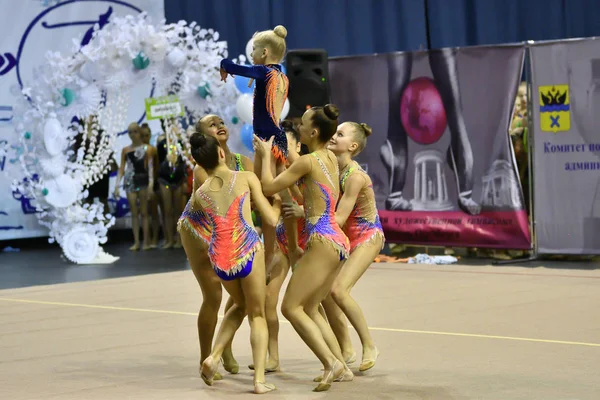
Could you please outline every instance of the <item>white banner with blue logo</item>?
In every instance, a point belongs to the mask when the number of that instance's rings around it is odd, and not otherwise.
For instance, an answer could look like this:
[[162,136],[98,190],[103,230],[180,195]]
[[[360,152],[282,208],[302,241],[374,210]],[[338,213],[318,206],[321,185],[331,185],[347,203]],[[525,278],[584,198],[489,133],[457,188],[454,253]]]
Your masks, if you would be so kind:
[[[96,25],[101,28],[114,17],[145,12],[157,23],[164,18],[164,0],[20,0],[0,0],[0,56],[0,240],[47,236],[47,229],[39,225],[35,213],[35,209],[27,198],[11,189],[11,184],[24,176],[18,157],[22,152],[21,145],[12,125],[14,117],[12,108],[21,87],[32,86],[34,81],[34,70],[44,63],[46,52],[53,51],[67,54],[72,51],[74,40],[83,45],[90,40],[93,27]],[[130,104],[126,124],[134,121],[141,122],[145,111],[144,99],[150,96],[152,90],[151,83],[133,89],[130,99],[141,99]],[[115,154],[120,154],[120,148],[129,141],[126,135],[121,135]],[[117,204],[113,204],[117,217],[128,212]],[[125,134],[126,126],[122,130]]]

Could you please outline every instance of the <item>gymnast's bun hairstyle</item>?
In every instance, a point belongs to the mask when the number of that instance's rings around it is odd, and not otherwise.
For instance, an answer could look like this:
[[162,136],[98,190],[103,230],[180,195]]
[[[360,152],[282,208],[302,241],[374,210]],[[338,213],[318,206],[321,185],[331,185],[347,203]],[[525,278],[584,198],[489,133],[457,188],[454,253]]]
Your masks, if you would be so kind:
[[372,134],[372,128],[365,123],[350,122],[350,121],[345,123],[349,124],[353,129],[353,138],[355,142],[356,142],[358,146],[356,150],[351,154],[354,156],[358,155],[366,146],[367,142],[367,138]]
[[365,137],[369,138],[368,137],[372,134],[372,128],[368,125],[365,123],[359,123],[360,127],[363,129]]
[[278,25],[272,30],[268,30],[255,33],[252,38],[255,44],[269,49],[272,56],[280,61],[285,57],[286,50],[286,43],[285,39],[287,36],[287,29],[282,25]]
[[290,133],[294,138],[297,141],[301,140],[300,139],[299,133],[295,128],[294,123],[291,121],[286,119],[281,122],[281,126],[282,130],[286,133]]
[[277,25],[273,30],[274,33],[281,38],[284,39],[287,37],[287,29],[282,25]]
[[328,142],[336,132],[338,124],[339,110],[334,104],[328,104],[323,107],[312,107],[311,110],[313,111],[312,122],[313,126],[319,130],[319,138],[322,143]]
[[219,163],[219,144],[216,138],[196,131],[190,138],[191,153],[196,163],[206,170],[213,170]]

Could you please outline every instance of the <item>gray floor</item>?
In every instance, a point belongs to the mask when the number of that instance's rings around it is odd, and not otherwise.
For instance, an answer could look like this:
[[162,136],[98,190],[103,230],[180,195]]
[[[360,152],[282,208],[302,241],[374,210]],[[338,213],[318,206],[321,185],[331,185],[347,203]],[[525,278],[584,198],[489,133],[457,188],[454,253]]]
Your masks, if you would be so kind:
[[[313,394],[311,378],[319,374],[319,363],[286,321],[282,319],[280,338],[283,372],[268,377],[279,389],[270,398],[303,399],[593,399],[600,399],[600,321],[597,316],[600,303],[600,271],[513,267],[374,264],[355,288],[355,298],[362,305],[381,353],[380,359],[373,370],[349,383],[336,383],[327,394]],[[225,380],[207,388],[198,375],[198,351],[195,316],[201,301],[200,292],[190,270],[123,278],[0,290],[0,399],[192,399],[257,398],[250,394],[252,376],[245,367],[250,361],[247,324],[242,325],[233,346],[242,369],[237,376],[225,374]],[[77,267],[80,271],[88,269],[97,274],[117,267],[113,266]],[[360,353],[360,344],[354,334],[356,348]]]

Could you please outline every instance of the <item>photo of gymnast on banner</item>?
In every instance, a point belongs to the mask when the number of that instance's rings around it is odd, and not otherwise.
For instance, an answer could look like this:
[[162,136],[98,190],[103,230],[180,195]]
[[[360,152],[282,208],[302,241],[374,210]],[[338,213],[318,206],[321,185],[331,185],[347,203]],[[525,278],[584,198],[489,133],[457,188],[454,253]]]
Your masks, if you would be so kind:
[[358,157],[358,161],[367,166],[374,185],[380,217],[388,241],[407,244],[424,244],[446,246],[530,249],[531,241],[525,204],[508,132],[525,56],[524,45],[505,46],[488,46],[330,59],[329,66],[332,101],[341,108],[340,122],[352,120],[368,123],[374,130],[367,147]]

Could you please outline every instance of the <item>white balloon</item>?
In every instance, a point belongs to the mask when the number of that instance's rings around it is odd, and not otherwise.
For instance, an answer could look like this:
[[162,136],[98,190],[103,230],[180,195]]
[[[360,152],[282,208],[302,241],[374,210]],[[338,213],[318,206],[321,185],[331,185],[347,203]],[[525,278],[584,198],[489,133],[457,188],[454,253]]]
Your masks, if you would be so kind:
[[177,47],[176,47],[168,53],[167,58],[168,61],[173,67],[178,68],[182,67],[185,63],[186,59],[186,55],[184,54],[182,50]]
[[48,153],[52,156],[56,156],[61,153],[64,149],[65,145],[65,139],[62,127],[59,121],[54,117],[50,117],[44,125],[43,132],[43,136],[45,147]]
[[253,43],[253,39],[250,39],[247,43],[245,50],[246,55],[249,63],[252,63],[252,59]]
[[282,109],[282,111],[280,116],[280,120],[284,120],[287,116],[289,112],[290,108],[290,106],[289,99],[286,99]]
[[249,124],[253,123],[253,95],[249,94],[243,94],[238,97],[236,104],[236,108],[237,114],[242,121]]

